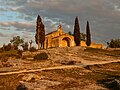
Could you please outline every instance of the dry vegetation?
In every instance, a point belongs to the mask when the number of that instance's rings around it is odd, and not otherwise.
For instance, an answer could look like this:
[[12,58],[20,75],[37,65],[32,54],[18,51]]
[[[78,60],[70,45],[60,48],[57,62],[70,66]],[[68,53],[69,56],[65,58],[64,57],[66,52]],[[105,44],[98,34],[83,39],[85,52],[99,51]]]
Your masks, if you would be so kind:
[[[70,48],[54,48],[45,50],[41,50],[36,52],[28,52],[23,53],[24,59],[8,60],[11,64],[15,64],[13,66],[9,67],[4,67],[0,68],[0,73],[4,72],[17,71],[27,69],[25,70],[30,70],[34,69],[43,68],[56,67],[63,66],[63,68],[50,69],[42,70],[34,72],[16,74],[4,75],[0,75],[0,90],[16,90],[17,84],[18,86],[19,81],[23,81],[25,86],[27,87],[32,90],[32,89],[39,88],[38,90],[99,90],[110,90],[108,89],[115,90],[116,90],[120,87],[116,86],[119,83],[120,79],[120,50],[111,50],[113,51],[107,50],[97,49],[81,47],[72,47]],[[42,53],[40,52],[44,52],[48,54],[48,59],[46,60],[40,60],[34,61],[34,55],[37,54]],[[34,74],[39,76],[40,78],[39,80],[35,80],[35,78],[29,81],[24,81],[23,78],[26,74]],[[64,66],[69,66],[69,62],[72,62],[70,61],[74,61],[71,68],[64,68]],[[30,57],[29,56],[31,56],[32,60],[31,59],[27,59]],[[115,83],[118,81],[118,82],[116,85]],[[74,66],[78,66],[79,67],[74,67]]]

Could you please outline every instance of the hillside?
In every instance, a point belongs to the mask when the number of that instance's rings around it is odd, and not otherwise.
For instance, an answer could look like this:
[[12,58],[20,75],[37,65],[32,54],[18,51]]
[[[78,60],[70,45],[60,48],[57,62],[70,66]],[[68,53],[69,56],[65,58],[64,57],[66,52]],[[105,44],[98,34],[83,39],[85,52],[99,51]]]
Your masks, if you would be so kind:
[[[1,78],[0,85],[0,90],[11,90],[16,90],[17,85],[22,85],[30,90],[30,89],[35,90],[99,90],[97,89],[102,90],[116,89],[115,87],[119,88],[120,83],[120,50],[111,50],[97,49],[82,47],[65,47],[61,48],[53,48],[44,50],[40,50],[35,52],[24,52],[21,58],[22,59],[16,59],[12,58],[7,61],[12,66],[8,67],[1,67],[0,70],[0,80]],[[35,60],[33,59],[34,55],[38,54],[43,52],[47,53],[49,59],[45,60]],[[113,84],[112,82],[116,83],[118,84]],[[12,82],[9,81],[13,80],[12,81]]]

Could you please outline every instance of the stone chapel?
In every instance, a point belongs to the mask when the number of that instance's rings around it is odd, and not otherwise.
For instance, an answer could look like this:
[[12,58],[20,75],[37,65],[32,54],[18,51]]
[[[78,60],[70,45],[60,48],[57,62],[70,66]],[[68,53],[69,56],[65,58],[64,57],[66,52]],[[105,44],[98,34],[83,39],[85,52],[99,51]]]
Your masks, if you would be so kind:
[[[64,32],[63,33],[62,27],[60,24],[57,28],[57,30],[49,33],[48,34],[47,33],[45,37],[44,48],[48,48],[59,47],[68,47],[75,46],[74,37],[74,36],[68,34]],[[97,48],[103,48],[103,45],[101,44],[97,44],[93,42],[92,42],[90,46],[90,47]],[[86,42],[85,41],[81,41],[80,44],[80,46],[86,46]]]

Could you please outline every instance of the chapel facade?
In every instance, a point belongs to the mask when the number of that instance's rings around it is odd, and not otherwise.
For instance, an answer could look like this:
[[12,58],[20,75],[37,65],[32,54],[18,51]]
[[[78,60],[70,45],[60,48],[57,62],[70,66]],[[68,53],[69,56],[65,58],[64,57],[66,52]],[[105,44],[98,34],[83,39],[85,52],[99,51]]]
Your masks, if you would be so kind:
[[[64,32],[63,33],[62,27],[60,24],[57,28],[57,30],[49,33],[48,34],[47,33],[45,37],[44,48],[48,49],[46,48],[60,47],[70,47],[75,46],[74,37],[74,36],[68,34]],[[92,42],[90,46],[90,47],[95,48],[103,48],[103,45],[101,44],[97,44]],[[80,44],[80,46],[86,46],[86,42],[85,41],[81,41]]]

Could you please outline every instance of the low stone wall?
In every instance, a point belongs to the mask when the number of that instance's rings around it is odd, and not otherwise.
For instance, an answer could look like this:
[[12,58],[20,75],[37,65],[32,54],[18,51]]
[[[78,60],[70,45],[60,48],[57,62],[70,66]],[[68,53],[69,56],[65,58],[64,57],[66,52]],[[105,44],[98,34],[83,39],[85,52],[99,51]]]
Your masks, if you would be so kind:
[[[89,47],[93,48],[97,48],[102,49],[103,47],[103,45],[101,44],[97,44],[93,42],[92,42],[90,46]],[[81,46],[87,46],[85,41],[81,41]]]

